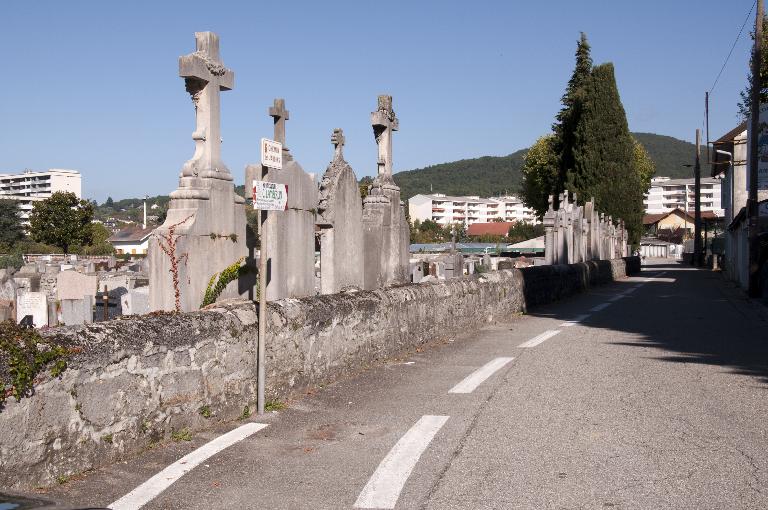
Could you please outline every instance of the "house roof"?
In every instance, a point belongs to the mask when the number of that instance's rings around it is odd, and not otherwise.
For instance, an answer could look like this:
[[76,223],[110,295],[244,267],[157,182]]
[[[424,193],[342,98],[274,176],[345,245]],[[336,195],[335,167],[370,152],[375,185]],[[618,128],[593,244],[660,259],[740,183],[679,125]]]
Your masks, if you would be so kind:
[[746,120],[713,142],[711,143],[715,145],[720,144],[725,144],[733,142],[733,140],[747,129],[747,122]]
[[132,226],[120,230],[112,235],[107,241],[111,243],[130,243],[143,242],[153,232],[154,228],[147,228],[145,229],[140,226]]
[[471,236],[492,235],[506,236],[508,234],[509,230],[514,224],[514,222],[492,222],[488,223],[476,223],[470,224],[467,230],[467,235]]
[[[649,214],[644,215],[643,220],[643,225],[652,225],[673,214],[676,214],[686,219],[690,222],[695,222],[695,216],[689,212],[686,212],[680,209],[674,209],[665,213]],[[701,216],[702,220],[714,220],[722,217],[716,215],[714,211],[701,211]]]
[[539,236],[528,240],[506,246],[506,251],[509,251],[525,253],[532,253],[543,252],[545,249],[545,236]]

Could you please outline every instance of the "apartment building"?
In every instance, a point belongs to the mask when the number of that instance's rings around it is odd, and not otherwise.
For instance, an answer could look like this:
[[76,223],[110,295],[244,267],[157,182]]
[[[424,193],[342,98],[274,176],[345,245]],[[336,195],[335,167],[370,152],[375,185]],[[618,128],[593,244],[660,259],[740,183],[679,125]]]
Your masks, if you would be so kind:
[[[659,214],[678,209],[686,212],[695,210],[695,186],[694,179],[672,179],[668,177],[654,177],[651,182],[651,186],[644,200],[645,214]],[[713,211],[715,215],[721,217],[724,213],[721,201],[721,180],[717,178],[707,178],[701,177],[701,211]]]
[[462,223],[466,225],[491,222],[495,220],[533,223],[537,222],[534,211],[523,205],[522,200],[515,196],[507,196],[491,198],[482,198],[478,196],[448,196],[444,194],[436,193],[427,195],[416,195],[408,200],[409,214],[412,221],[418,220],[422,221],[431,220],[443,225]]
[[46,171],[38,171],[26,170],[20,173],[14,173],[0,174],[0,199],[10,199],[18,201],[22,219],[24,224],[28,224],[28,218],[31,211],[33,202],[43,200],[50,197],[54,193],[60,191],[71,192],[81,199],[82,193],[81,175],[77,170],[59,169],[51,169]]

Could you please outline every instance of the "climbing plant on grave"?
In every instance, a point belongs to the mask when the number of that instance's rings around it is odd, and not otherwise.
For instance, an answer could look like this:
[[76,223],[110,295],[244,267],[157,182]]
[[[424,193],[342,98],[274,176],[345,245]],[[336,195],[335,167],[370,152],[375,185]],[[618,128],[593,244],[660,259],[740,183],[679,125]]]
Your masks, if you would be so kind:
[[200,307],[202,308],[215,302],[229,283],[236,280],[246,270],[247,266],[242,266],[246,257],[240,257],[237,261],[226,268],[220,273],[214,273],[209,280],[204,296],[203,301]]

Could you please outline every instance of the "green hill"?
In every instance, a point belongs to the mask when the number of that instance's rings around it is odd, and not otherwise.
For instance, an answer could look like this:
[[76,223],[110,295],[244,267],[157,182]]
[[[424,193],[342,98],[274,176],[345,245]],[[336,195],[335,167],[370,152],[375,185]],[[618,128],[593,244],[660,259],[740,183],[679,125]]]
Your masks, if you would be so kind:
[[[497,157],[489,156],[439,164],[418,169],[396,173],[393,177],[395,181],[401,188],[401,196],[405,200],[417,194],[436,192],[452,195],[468,195],[491,196],[518,192],[522,179],[521,170],[527,149],[523,149],[506,156]],[[677,178],[692,177],[692,170],[682,165],[692,164],[695,156],[694,144],[667,136],[648,133],[632,133],[643,144],[656,165],[656,175]],[[705,150],[702,146],[702,157],[705,162]]]

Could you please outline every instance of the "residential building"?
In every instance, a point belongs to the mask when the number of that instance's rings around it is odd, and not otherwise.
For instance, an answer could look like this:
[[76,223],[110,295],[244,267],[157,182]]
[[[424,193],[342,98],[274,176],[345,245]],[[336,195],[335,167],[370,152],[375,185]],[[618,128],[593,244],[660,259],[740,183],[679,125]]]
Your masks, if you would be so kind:
[[416,195],[408,200],[409,214],[412,221],[418,220],[420,221],[431,220],[443,225],[461,223],[468,226],[474,223],[487,223],[500,220],[510,222],[522,222],[533,223],[537,222],[534,211],[524,206],[520,199],[514,196],[507,196],[492,198],[482,198],[478,196],[448,196],[444,194],[437,193],[428,195]]
[[138,255],[136,254],[146,255],[148,250],[149,239],[155,228],[144,228],[141,226],[133,226],[122,229],[111,236],[108,240],[114,247],[118,255],[127,254]]
[[34,202],[44,200],[50,197],[53,193],[61,191],[74,193],[80,199],[82,195],[81,175],[77,170],[59,169],[51,169],[46,171],[25,170],[20,173],[14,173],[0,174],[0,199],[10,199],[18,201],[22,223],[26,225]]
[[[668,177],[654,177],[651,182],[651,186],[644,200],[645,214],[661,214],[677,209],[692,213],[695,209],[695,183],[693,178],[687,179],[672,179]],[[713,211],[717,216],[722,217],[724,213],[721,203],[721,179],[702,177],[701,182],[701,211]]]

